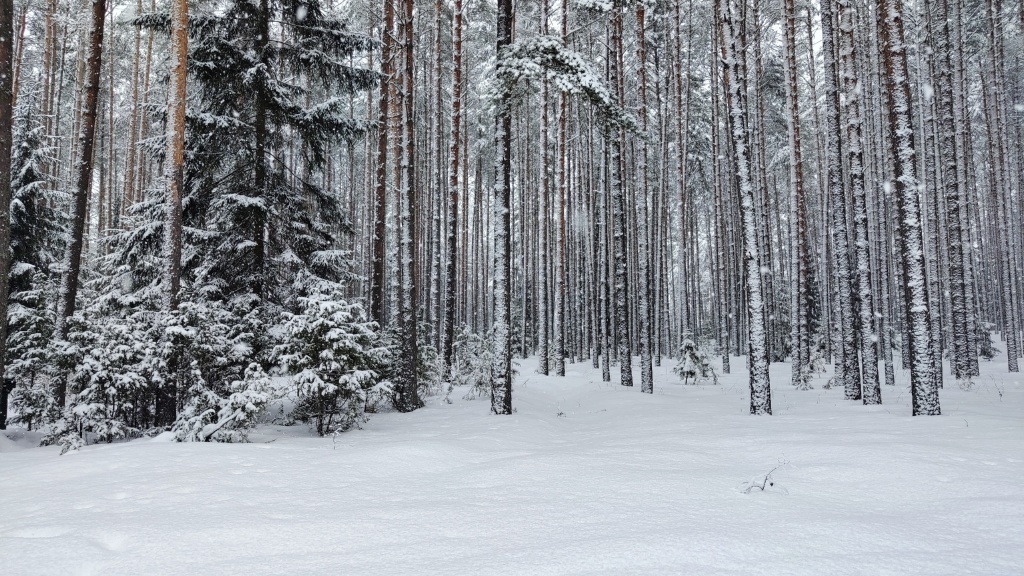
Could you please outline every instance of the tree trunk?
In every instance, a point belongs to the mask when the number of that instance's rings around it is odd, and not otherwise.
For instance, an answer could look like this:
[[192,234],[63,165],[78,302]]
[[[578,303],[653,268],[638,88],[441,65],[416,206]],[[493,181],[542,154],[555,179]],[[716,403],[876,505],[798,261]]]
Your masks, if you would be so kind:
[[5,368],[8,331],[8,316],[9,276],[11,264],[11,225],[10,221],[11,199],[11,167],[13,88],[12,83],[13,69],[13,0],[0,0],[0,431],[6,427],[8,388],[6,379],[2,378]]
[[[491,411],[495,414],[512,414],[512,386],[510,337],[511,291],[510,275],[511,229],[510,223],[511,199],[511,87],[504,87],[499,95],[496,124],[497,165],[493,207],[495,226],[493,237],[494,252],[493,261],[493,304],[494,308],[493,341],[494,349],[491,388]],[[498,0],[496,45],[499,61],[505,48],[512,43],[514,14],[512,0]]]
[[401,358],[394,400],[395,408],[402,412],[408,412],[423,406],[418,390],[418,358],[417,327],[418,307],[417,290],[418,282],[417,219],[418,205],[415,169],[414,64],[413,0],[404,0],[400,37],[404,44],[403,55],[404,69],[402,73],[399,100],[402,110],[402,143],[400,156],[401,184],[400,251],[399,279],[400,285],[400,312],[399,323]]
[[[87,204],[92,182],[94,138],[95,134],[97,110],[106,6],[106,0],[93,0],[88,56],[87,55],[83,104],[78,142],[79,153],[75,168],[76,180],[70,236],[64,256],[64,265],[60,293],[60,306],[55,331],[58,340],[64,340],[68,337],[69,321],[75,311],[84,238]],[[66,400],[66,381],[60,379],[54,398],[58,406],[63,407]],[[9,154],[3,154],[4,162],[9,162]],[[9,178],[9,170],[4,170],[5,175],[1,178]],[[3,35],[9,42],[10,32]]]
[[[628,285],[626,198],[624,171],[623,146],[625,139],[625,131],[620,128],[610,128],[608,136],[611,151],[610,160],[610,178],[612,209],[612,235],[614,278],[614,294],[615,325],[621,386],[633,386],[631,361],[632,349],[629,326],[629,311],[630,301]],[[622,8],[616,7],[613,12],[609,60],[610,83],[620,105],[624,102],[623,93],[624,73],[622,63]]]
[[918,181],[915,174],[915,152],[913,126],[901,0],[876,0],[886,80],[886,95],[890,136],[895,142],[895,175],[893,185],[896,196],[899,217],[900,255],[903,264],[902,277],[904,292],[905,335],[909,357],[913,415],[940,415],[938,391],[933,374],[931,334],[929,328],[929,306],[925,268],[921,208],[918,196]]
[[460,152],[462,116],[462,98],[463,0],[455,0],[453,24],[453,69],[451,145],[448,188],[449,204],[446,227],[447,237],[447,251],[442,353],[445,365],[445,376],[450,377],[452,367],[456,300],[457,266],[460,245],[458,241],[459,203],[459,171],[461,159]]
[[835,49],[834,16],[832,0],[821,0],[822,50],[824,62],[826,114],[826,165],[828,173],[828,191],[831,202],[833,253],[839,320],[839,347],[835,362],[835,383],[844,387],[846,399],[861,400],[860,378],[855,341],[852,289],[849,266],[849,242],[846,215],[846,197],[843,185],[842,171],[841,128],[839,91],[837,74],[838,54]]
[[799,106],[797,86],[796,41],[796,9],[794,0],[784,0],[785,38],[785,61],[788,132],[789,139],[790,183],[794,209],[794,244],[793,257],[795,305],[791,347],[792,384],[800,389],[809,389],[810,371],[810,298],[806,210],[801,151]]
[[[128,139],[126,154],[124,189],[121,211],[125,213],[135,199],[136,173],[136,162],[138,155],[137,146],[138,136],[140,67],[141,29],[137,26],[135,31],[131,87],[132,91]],[[142,0],[136,0],[136,12],[141,15],[142,9]]]
[[[171,7],[171,25],[170,44],[172,68],[168,96],[166,148],[166,167],[165,178],[169,189],[165,227],[166,283],[165,305],[167,310],[172,312],[177,309],[180,289],[182,238],[182,194],[184,179],[184,157],[188,40],[187,34],[188,16],[187,0],[174,0]],[[157,401],[158,423],[164,425],[172,424],[176,415],[176,394],[174,379],[169,379],[161,388]]]
[[382,39],[381,66],[383,75],[380,85],[379,105],[378,140],[374,205],[373,250],[370,295],[371,315],[382,327],[385,323],[384,308],[385,297],[386,241],[387,233],[386,226],[389,153],[391,144],[389,141],[392,124],[392,102],[396,73],[395,3],[399,0],[384,0],[384,16],[381,33]]
[[969,356],[975,354],[968,346],[968,331],[963,236],[961,225],[961,195],[959,176],[959,158],[965,153],[960,148],[955,119],[957,115],[954,96],[952,45],[948,5],[948,0],[936,0],[937,15],[931,20],[937,24],[932,36],[935,46],[938,105],[938,121],[940,132],[940,155],[943,178],[942,183],[946,206],[945,218],[947,240],[951,330],[951,361],[954,377],[959,380],[969,378]]
[[870,246],[864,164],[861,110],[860,102],[862,90],[856,71],[854,27],[851,3],[840,3],[840,30],[842,41],[840,51],[843,61],[844,98],[847,110],[846,135],[850,144],[847,148],[851,188],[854,205],[855,258],[857,274],[857,325],[860,335],[859,340],[863,374],[862,381],[862,398],[864,404],[880,404],[881,400],[876,343],[878,339],[874,326],[874,307],[871,271]]
[[641,381],[641,392],[653,394],[653,382],[651,318],[651,276],[650,272],[651,250],[648,225],[648,203],[649,189],[647,161],[649,152],[647,143],[648,131],[647,112],[648,108],[647,89],[645,18],[645,7],[640,3],[636,10],[637,28],[637,51],[640,98],[641,139],[637,161],[640,183],[640,194],[637,200],[637,254],[640,281],[637,287],[638,303]]
[[[556,272],[554,339],[555,375],[565,377],[566,333],[566,262],[567,258],[566,231],[566,220],[568,188],[566,139],[567,137],[566,126],[568,110],[568,101],[565,92],[559,92],[558,139],[558,214],[557,218],[558,234],[558,260]],[[568,0],[561,0],[561,36],[564,45],[568,43]]]
[[716,17],[720,22],[720,41],[722,54],[723,76],[730,130],[733,140],[732,153],[740,195],[740,209],[743,226],[744,266],[747,281],[748,351],[749,356],[750,412],[755,415],[772,413],[767,350],[765,335],[765,314],[761,286],[761,263],[758,251],[758,235],[755,205],[754,180],[751,176],[751,166],[748,155],[749,145],[745,94],[742,88],[742,56],[744,49],[743,21],[736,0],[716,0]]

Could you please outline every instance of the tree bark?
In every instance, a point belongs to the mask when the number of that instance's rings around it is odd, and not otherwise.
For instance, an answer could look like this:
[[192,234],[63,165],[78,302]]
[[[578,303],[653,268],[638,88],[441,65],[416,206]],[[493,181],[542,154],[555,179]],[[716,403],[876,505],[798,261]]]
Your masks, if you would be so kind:
[[866,192],[861,110],[861,98],[862,88],[856,72],[855,44],[853,14],[850,0],[840,0],[840,19],[841,49],[844,90],[844,99],[847,111],[846,135],[849,143],[847,149],[850,185],[854,204],[855,259],[857,275],[857,325],[863,374],[862,379],[862,399],[864,404],[881,404],[881,398],[876,347],[878,338],[874,327],[875,323]]
[[922,225],[922,213],[918,195],[918,182],[915,172],[915,151],[910,88],[908,73],[901,0],[876,0],[886,80],[885,95],[887,102],[890,136],[895,142],[895,176],[892,185],[896,196],[899,219],[900,255],[903,265],[902,276],[904,295],[905,334],[909,359],[913,415],[940,415],[938,391],[933,373],[931,333],[929,327],[929,307]]
[[452,367],[456,300],[457,272],[457,265],[459,253],[458,231],[459,213],[459,171],[461,159],[460,152],[462,117],[462,60],[463,38],[463,0],[455,0],[453,24],[453,69],[451,145],[448,188],[449,206],[446,225],[447,237],[447,251],[442,353],[446,371],[446,377],[450,377]]
[[13,73],[13,0],[0,0],[0,431],[6,427],[8,388],[6,379],[2,378],[6,364],[6,355],[8,331],[8,314],[9,276],[11,264],[11,225],[10,221],[11,203],[11,160],[12,138],[13,89],[12,83]]
[[806,205],[802,164],[796,58],[796,15],[795,0],[784,0],[786,93],[788,113],[787,119],[789,142],[790,183],[794,209],[794,244],[793,257],[795,304],[791,343],[792,350],[791,361],[793,385],[801,389],[809,389],[810,371],[810,299]]
[[832,0],[821,0],[822,50],[824,63],[826,114],[826,159],[828,193],[831,200],[833,255],[839,318],[839,348],[836,352],[835,367],[836,384],[844,387],[846,399],[861,400],[860,374],[858,369],[855,342],[852,284],[850,279],[846,197],[843,184],[842,165],[840,102],[837,73],[838,55],[835,49],[834,14]]
[[742,67],[741,60],[744,49],[743,20],[736,0],[716,0],[716,17],[720,22],[720,38],[726,106],[728,110],[729,127],[733,142],[732,153],[740,195],[740,210],[743,227],[744,266],[747,284],[748,354],[750,394],[750,413],[756,415],[772,413],[767,349],[765,335],[765,315],[761,284],[761,263],[758,251],[758,235],[755,205],[754,180],[751,176],[751,165],[748,154],[749,146],[746,100],[741,81]]
[[382,39],[381,65],[383,74],[380,85],[379,103],[378,140],[374,205],[373,250],[370,292],[371,315],[382,327],[385,323],[384,310],[385,300],[386,240],[387,195],[390,142],[390,134],[393,121],[391,115],[393,104],[392,102],[396,72],[395,3],[399,0],[384,0],[384,16],[381,33]]
[[[106,9],[106,0],[92,0],[92,15],[86,68],[83,104],[78,139],[79,153],[75,168],[76,180],[70,236],[65,253],[60,295],[60,305],[55,332],[58,339],[65,340],[68,335],[68,323],[74,312],[79,283],[88,199],[92,182],[94,138],[95,134],[97,110]],[[67,384],[62,378],[58,384],[54,400],[62,408],[66,400]],[[10,33],[6,33],[5,38],[10,39]],[[9,159],[9,153],[2,156]]]
[[404,69],[401,76],[400,98],[402,113],[401,148],[399,169],[402,173],[401,181],[400,252],[399,280],[400,284],[400,311],[399,326],[401,355],[398,380],[394,400],[395,408],[402,412],[412,411],[423,406],[418,389],[418,304],[417,291],[418,283],[417,219],[418,205],[415,163],[414,64],[413,0],[403,0],[400,37],[403,44],[403,55]]
[[[510,337],[511,291],[510,275],[511,229],[510,221],[511,201],[511,87],[504,87],[499,95],[496,123],[497,169],[493,208],[495,224],[493,239],[494,250],[493,261],[493,304],[494,308],[493,343],[494,349],[491,388],[491,413],[507,415],[512,413],[512,386]],[[499,61],[505,48],[512,44],[514,15],[512,0],[498,0],[496,45]]]

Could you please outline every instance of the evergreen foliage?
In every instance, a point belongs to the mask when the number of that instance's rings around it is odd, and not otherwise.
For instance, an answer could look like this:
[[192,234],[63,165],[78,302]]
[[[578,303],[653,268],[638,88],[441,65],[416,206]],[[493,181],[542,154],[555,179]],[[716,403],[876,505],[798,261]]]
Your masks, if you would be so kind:
[[379,379],[385,364],[391,360],[389,349],[383,345],[376,328],[360,304],[347,302],[338,284],[321,281],[312,284],[305,295],[298,297],[298,313],[286,314],[283,326],[284,342],[275,349],[275,354],[286,371],[291,374],[298,400],[293,417],[311,424],[320,436],[348,429],[361,423],[371,389],[376,394],[386,394],[388,383]]
[[672,371],[686,384],[698,384],[704,382],[718,383],[717,375],[710,363],[710,357],[705,351],[701,350],[691,338],[685,338],[681,344],[679,352],[679,363]]
[[54,327],[55,317],[52,303],[57,275],[53,269],[63,246],[64,216],[56,208],[63,196],[48,186],[41,168],[45,160],[46,150],[41,141],[41,129],[30,116],[23,116],[18,124],[12,158],[11,250],[12,256],[9,280],[8,335],[3,385],[11,390],[10,404],[14,414],[10,422],[31,428],[50,422],[57,412],[53,400],[49,346]]

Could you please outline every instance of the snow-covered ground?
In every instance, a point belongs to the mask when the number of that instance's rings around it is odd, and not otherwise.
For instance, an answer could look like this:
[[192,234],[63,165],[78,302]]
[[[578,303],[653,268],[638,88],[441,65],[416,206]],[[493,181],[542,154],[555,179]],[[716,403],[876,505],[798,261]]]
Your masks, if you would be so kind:
[[[0,575],[403,574],[814,575],[1024,575],[1024,377],[1005,374],[1005,362],[986,364],[973,391],[949,385],[941,392],[943,416],[911,418],[906,384],[883,389],[883,406],[869,407],[843,400],[842,389],[795,391],[788,384],[788,365],[772,365],[774,417],[749,417],[746,377],[739,359],[720,385],[681,386],[666,365],[658,369],[654,396],[600,381],[600,373],[585,363],[570,365],[567,378],[537,376],[534,361],[523,361],[514,391],[514,416],[489,416],[487,400],[445,402],[436,397],[414,414],[377,414],[361,429],[334,438],[311,438],[306,426],[263,428],[248,445],[182,444],[152,440],[93,446],[59,458],[57,448],[20,449],[21,444],[0,437]],[[744,489],[775,469],[765,491]]]

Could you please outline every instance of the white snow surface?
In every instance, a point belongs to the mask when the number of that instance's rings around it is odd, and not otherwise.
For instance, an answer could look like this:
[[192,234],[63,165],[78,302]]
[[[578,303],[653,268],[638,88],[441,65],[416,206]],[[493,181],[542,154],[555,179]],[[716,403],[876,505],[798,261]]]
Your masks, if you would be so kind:
[[[905,375],[896,388],[882,386],[884,405],[867,407],[844,399],[842,388],[796,391],[789,385],[789,365],[772,365],[774,416],[751,416],[744,359],[733,360],[734,373],[715,385],[682,386],[671,373],[672,360],[657,369],[654,396],[619,386],[615,369],[609,384],[587,363],[567,365],[567,378],[538,376],[534,360],[523,361],[513,391],[515,415],[491,416],[487,399],[463,400],[457,389],[451,405],[436,397],[417,412],[376,414],[363,428],[333,438],[312,438],[306,426],[262,427],[249,444],[183,444],[151,439],[90,447],[61,457],[58,448],[28,448],[0,436],[0,573],[5,575],[432,574],[471,575],[654,574],[677,575],[1020,575],[1024,567],[1024,378],[1008,374],[998,356],[968,392],[949,382],[941,392],[943,416],[912,418]],[[766,490],[743,490],[777,467]]]

